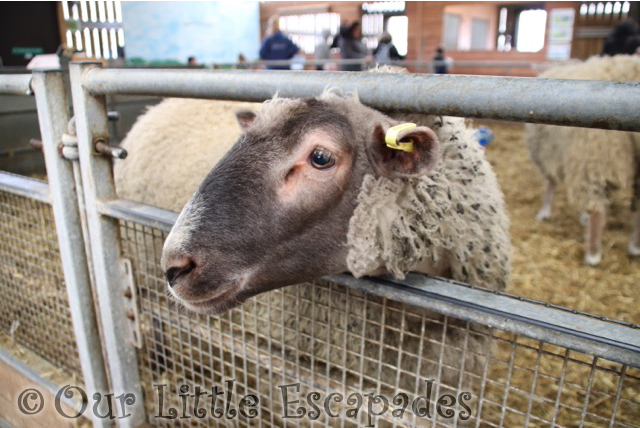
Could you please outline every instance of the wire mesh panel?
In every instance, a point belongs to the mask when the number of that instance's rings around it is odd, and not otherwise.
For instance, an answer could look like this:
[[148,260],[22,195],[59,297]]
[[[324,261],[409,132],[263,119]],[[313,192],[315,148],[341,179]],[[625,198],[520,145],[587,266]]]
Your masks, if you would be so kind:
[[[159,263],[165,232],[129,221],[119,222],[124,255],[132,259],[139,302],[143,348],[138,354],[140,374],[146,397],[147,414],[151,423],[164,426],[211,426],[232,424],[243,426],[407,426],[546,427],[601,426],[628,427],[640,426],[640,369],[535,340],[425,310],[328,281],[291,286],[252,298],[243,305],[215,317],[193,314],[177,306],[168,295]],[[241,400],[248,394],[256,396],[256,418],[238,412]],[[231,406],[227,408],[227,393],[231,393]]]
[[39,201],[0,190],[0,296],[0,329],[14,337],[16,341],[55,365],[65,369],[81,380],[82,376],[64,281],[56,232],[51,206]]

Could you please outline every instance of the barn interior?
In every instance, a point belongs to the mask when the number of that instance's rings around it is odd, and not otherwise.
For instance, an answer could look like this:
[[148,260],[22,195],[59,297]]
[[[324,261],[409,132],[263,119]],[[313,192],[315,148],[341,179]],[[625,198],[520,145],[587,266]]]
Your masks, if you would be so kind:
[[[621,23],[640,20],[640,2],[554,1],[423,2],[419,1],[303,1],[180,2],[66,1],[0,2],[0,76],[27,74],[42,68],[68,69],[70,61],[94,61],[112,70],[259,71],[274,65],[258,54],[264,39],[273,32],[274,17],[281,31],[300,48],[286,66],[299,71],[339,71],[342,59],[339,48],[330,48],[329,57],[318,61],[318,50],[327,31],[332,42],[344,23],[361,22],[362,43],[370,51],[362,60],[363,71],[376,65],[374,52],[383,33],[389,33],[402,59],[392,62],[413,74],[433,74],[437,66],[436,51],[443,48],[448,74],[534,78],[554,66],[584,61],[602,53],[608,36]],[[223,383],[225,379],[238,378],[237,395],[255,392],[267,396],[260,408],[261,426],[358,426],[342,418],[288,421],[278,416],[286,407],[276,402],[277,384],[294,383],[305,377],[301,390],[354,391],[372,388],[379,393],[410,390],[402,382],[407,370],[395,369],[381,355],[377,377],[350,373],[347,330],[331,336],[331,315],[310,332],[298,326],[259,327],[260,323],[286,318],[285,302],[298,301],[304,307],[318,305],[347,318],[362,305],[367,315],[357,320],[363,331],[389,328],[402,337],[410,318],[456,330],[455,317],[406,308],[389,299],[331,282],[284,288],[217,317],[192,316],[168,299],[158,257],[168,230],[121,220],[117,224],[122,255],[134,261],[132,276],[138,288],[139,333],[143,337],[136,360],[145,395],[146,423],[152,426],[173,426],[176,421],[152,418],[157,409],[152,384],[168,384],[175,395],[166,402],[180,407],[179,383]],[[512,276],[506,292],[518,299],[571,312],[593,314],[593,319],[610,320],[640,332],[640,257],[630,257],[627,248],[633,228],[634,183],[611,192],[601,262],[597,267],[584,264],[584,229],[580,210],[570,203],[565,185],[559,184],[551,218],[540,222],[535,217],[543,202],[544,181],[527,148],[524,123],[474,118],[471,126],[489,131],[485,152],[504,194],[513,246]],[[545,343],[512,332],[500,331],[495,334],[496,362],[487,363],[483,379],[464,376],[465,359],[443,369],[460,372],[457,387],[482,384],[486,401],[475,426],[605,426],[640,427],[640,368],[571,349]],[[49,241],[56,241],[52,215],[44,203],[19,200],[2,192],[4,211],[0,232],[7,243],[0,252],[0,288],[8,297],[0,306],[0,351],[9,356],[0,361],[0,382],[12,385],[0,397],[0,426],[70,426],[50,405],[35,419],[16,407],[16,394],[36,384],[34,376],[49,383],[48,399],[57,385],[83,384],[83,374],[76,347],[67,305],[63,287],[26,280],[36,289],[21,296],[14,291],[23,275],[10,248],[22,245],[20,254],[36,254],[25,271],[36,276],[38,258],[60,259],[59,250],[46,244],[28,225],[38,224]],[[0,171],[48,182],[35,97],[0,94]],[[107,94],[109,144],[118,147],[143,113],[164,100],[162,96]],[[420,360],[420,350],[410,350],[399,339],[390,347],[397,351],[396,367],[406,359]],[[392,319],[370,322],[369,305],[380,313],[390,307],[404,327],[394,330]],[[43,275],[49,283],[63,283],[63,267],[52,261]],[[220,110],[220,121],[236,127],[233,102]],[[376,426],[424,426],[418,422],[380,418]],[[191,419],[180,426],[218,426],[217,419]],[[297,309],[296,321],[314,326],[317,320]],[[96,417],[74,419],[75,426],[99,426]],[[18,361],[31,372],[19,373],[8,361]],[[251,418],[239,419],[235,425],[253,427]],[[300,343],[318,338],[321,345],[306,347]],[[48,309],[28,309],[34,299]],[[16,211],[26,215],[23,223],[12,219]],[[333,363],[347,367],[334,377]],[[387,342],[378,336],[380,356]],[[293,333],[299,336],[291,343],[284,339]],[[139,256],[152,246],[154,255]],[[22,228],[30,229],[25,235],[14,236]],[[382,374],[385,364],[389,365],[388,379]],[[332,361],[333,351],[344,361]],[[51,296],[57,303],[41,303]],[[457,391],[443,386],[441,392]],[[272,372],[265,364],[279,367]]]

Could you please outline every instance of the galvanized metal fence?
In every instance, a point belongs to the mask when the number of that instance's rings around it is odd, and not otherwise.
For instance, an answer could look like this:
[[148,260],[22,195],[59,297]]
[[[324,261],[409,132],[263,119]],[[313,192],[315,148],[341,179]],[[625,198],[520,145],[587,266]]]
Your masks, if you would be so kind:
[[[170,214],[146,207],[143,215],[134,204],[126,207],[109,204],[108,212],[119,220],[123,255],[132,259],[140,312],[140,328],[144,342],[138,352],[138,370],[148,398],[145,402],[147,414],[159,415],[158,394],[164,395],[163,415],[168,416],[168,408],[182,409],[180,394],[217,385],[224,388],[232,378],[236,396],[254,394],[259,397],[259,421],[237,418],[238,426],[365,426],[371,418],[377,426],[480,426],[484,427],[547,426],[637,426],[640,412],[640,326],[595,317],[514,296],[417,275],[401,283],[384,279],[356,280],[346,275],[332,276],[312,284],[302,284],[271,292],[217,317],[197,316],[184,311],[168,298],[159,262],[161,245],[172,223]],[[448,394],[458,399],[470,392],[468,420],[454,419],[431,408],[428,418],[409,411],[401,416],[392,414],[403,406],[392,398],[404,393],[412,400],[427,393],[428,379],[436,379],[430,399]],[[357,417],[347,418],[347,396],[358,394],[382,394],[391,402],[385,415],[373,417],[382,408],[361,412]],[[319,408],[331,393],[344,399],[341,403],[331,402],[330,411],[341,416],[332,420],[326,413],[308,415],[314,409],[304,400],[315,391]],[[212,426],[219,422],[208,416],[200,420],[191,412],[188,420],[154,419],[152,423],[163,426]],[[301,420],[291,417],[300,406],[307,412]],[[457,418],[464,410],[459,401],[452,409]],[[285,411],[285,402],[300,400]],[[289,394],[285,401],[283,387]]]
[[[462,70],[487,70],[506,71],[506,75],[510,75],[516,70],[526,73],[533,73],[542,68],[550,66],[548,62],[515,61],[504,61],[442,60],[436,61],[414,60],[397,60],[380,63],[374,58],[352,59],[311,59],[307,58],[303,60],[260,60],[240,62],[214,63],[213,69],[255,69],[285,67],[293,69],[309,66],[320,67],[327,67],[327,69],[337,69],[343,66],[358,66],[362,70],[366,70],[383,65],[407,68],[417,73],[433,73],[436,66],[447,66],[451,72],[458,73]],[[476,74],[472,71],[467,73]]]
[[[3,173],[0,177],[0,288],[3,297],[0,301],[0,329],[9,336],[47,360],[82,378],[64,280],[52,209],[50,204],[47,184],[41,181]],[[29,189],[29,196],[14,192],[18,188]]]
[[[85,256],[84,243],[80,217],[80,207],[72,163],[61,157],[59,146],[71,116],[62,74],[58,72],[41,72],[33,76],[25,74],[0,76],[0,90],[3,94],[30,95],[35,91],[39,122],[47,171],[47,182],[0,172],[0,214],[2,218],[2,256],[0,260],[2,296],[0,325],[5,333],[55,366],[65,369],[76,383],[81,383],[90,396],[97,392],[104,394],[109,390],[102,355],[102,347],[95,315],[88,262]],[[110,421],[86,414],[98,426],[106,426]],[[43,384],[50,384],[44,379],[34,379]],[[99,408],[104,411],[104,402]]]
[[[290,426],[469,426],[484,427],[539,426],[640,426],[640,327],[469,285],[420,275],[398,282],[384,278],[356,280],[345,274],[269,292],[217,317],[189,314],[168,298],[159,261],[163,242],[177,214],[116,197],[109,158],[98,156],[97,143],[109,143],[105,95],[119,93],[261,101],[278,91],[281,96],[312,96],[331,86],[358,92],[364,102],[378,108],[640,131],[640,93],[638,84],[456,76],[366,75],[334,73],[104,70],[94,63],[77,63],[70,66],[79,164],[62,159],[55,150],[59,142],[69,141],[68,117],[60,114],[59,72],[36,72],[34,82],[43,133],[55,217],[67,289],[71,272],[86,286],[69,294],[73,324],[85,383],[93,382],[93,390],[103,390],[106,381],[100,365],[90,365],[104,349],[110,389],[117,395],[127,392],[136,396],[117,423],[121,426],[136,426],[144,422],[165,426]],[[69,207],[78,207],[70,224],[57,215],[55,201],[70,187],[78,191]],[[91,318],[75,312],[90,306],[92,281],[102,336],[91,335]],[[56,191],[49,161],[54,158],[67,172]],[[239,411],[238,401],[247,394],[256,395],[255,414]],[[81,266],[65,264],[65,249],[75,244],[72,261],[81,253],[88,256]],[[230,408],[222,408],[221,400],[232,389],[235,402]],[[212,403],[209,395],[216,386],[225,392]],[[55,132],[45,133],[47,118],[53,118]],[[1,90],[14,84],[0,81]],[[108,423],[94,417],[95,426]],[[358,396],[364,401],[358,413]]]

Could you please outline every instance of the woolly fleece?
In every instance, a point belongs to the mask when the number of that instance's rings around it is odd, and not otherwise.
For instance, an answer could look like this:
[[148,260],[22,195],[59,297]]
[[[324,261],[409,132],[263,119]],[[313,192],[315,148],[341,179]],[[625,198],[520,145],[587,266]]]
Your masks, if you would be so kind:
[[502,193],[490,165],[484,158],[484,151],[474,138],[472,129],[467,127],[463,118],[411,115],[404,115],[402,119],[431,127],[441,142],[440,158],[434,170],[422,177],[389,179],[384,177],[366,176],[358,199],[358,205],[350,221],[348,267],[355,276],[362,276],[376,272],[381,266],[398,278],[404,278],[405,273],[413,270],[422,271],[421,264],[435,265],[446,259],[451,270],[450,276],[454,279],[503,290],[507,285],[510,273],[511,247],[508,229],[509,225]]
[[130,199],[175,211],[180,211],[208,173],[236,141],[241,132],[234,112],[241,108],[259,109],[260,104],[194,99],[169,98],[152,107],[138,119],[121,144],[128,152],[128,158],[116,161],[114,167],[116,190],[120,197]]
[[[526,124],[525,131],[527,142],[531,157],[544,177],[556,183],[566,182],[569,202],[581,211],[588,211],[597,203],[608,204],[608,192],[614,189],[631,187],[635,171],[635,159],[640,151],[640,133],[545,125]],[[584,62],[573,63],[548,69],[540,77],[549,78],[605,80],[614,81],[640,81],[640,56],[619,55],[611,57],[593,57]]]

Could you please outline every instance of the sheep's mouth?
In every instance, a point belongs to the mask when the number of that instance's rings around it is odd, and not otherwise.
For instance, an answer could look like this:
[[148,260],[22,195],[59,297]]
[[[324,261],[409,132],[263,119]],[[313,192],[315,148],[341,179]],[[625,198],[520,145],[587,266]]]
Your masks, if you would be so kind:
[[213,315],[219,314],[225,310],[229,309],[237,304],[236,296],[240,290],[241,282],[237,281],[229,287],[218,293],[206,298],[197,300],[190,300],[184,299],[178,296],[174,295],[179,303],[189,310],[198,313]]

